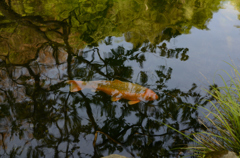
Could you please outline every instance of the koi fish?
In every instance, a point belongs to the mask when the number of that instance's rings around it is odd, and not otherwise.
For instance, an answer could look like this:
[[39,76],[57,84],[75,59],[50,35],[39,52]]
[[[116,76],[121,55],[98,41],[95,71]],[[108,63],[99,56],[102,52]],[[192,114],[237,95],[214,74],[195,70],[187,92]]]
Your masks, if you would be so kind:
[[106,80],[100,81],[81,81],[69,80],[65,82],[69,84],[70,84],[70,91],[72,92],[76,92],[86,88],[91,89],[97,91],[102,91],[107,94],[112,96],[111,100],[113,101],[117,101],[123,98],[129,100],[128,104],[132,105],[137,103],[141,101],[150,101],[158,99],[158,95],[156,93],[149,89],[140,85],[131,83],[129,82],[123,82],[119,80],[109,81],[104,81]]

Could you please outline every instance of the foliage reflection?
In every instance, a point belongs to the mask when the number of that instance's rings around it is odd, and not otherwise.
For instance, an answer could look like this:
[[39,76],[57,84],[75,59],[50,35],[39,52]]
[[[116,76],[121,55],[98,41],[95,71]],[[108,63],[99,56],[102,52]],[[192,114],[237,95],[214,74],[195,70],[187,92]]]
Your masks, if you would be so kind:
[[[172,2],[163,0],[160,5],[155,0],[137,1],[78,1],[67,5],[64,0],[61,4],[57,3],[53,14],[48,8],[54,3],[46,1],[39,2],[34,1],[30,4],[24,3],[22,7],[18,1],[10,1],[6,2],[1,0],[0,5],[0,30],[1,34],[0,39],[0,104],[1,138],[0,145],[3,150],[0,151],[0,156],[53,157],[100,157],[109,153],[120,152],[127,153],[135,157],[171,157],[179,155],[180,151],[170,150],[180,144],[187,145],[190,141],[163,125],[168,124],[175,128],[186,132],[197,131],[203,127],[196,120],[198,116],[197,105],[207,105],[207,100],[212,100],[207,96],[203,96],[196,91],[197,85],[193,83],[192,88],[186,91],[168,88],[167,82],[171,79],[172,68],[161,63],[152,69],[152,75],[144,69],[144,64],[149,63],[148,57],[154,55],[166,59],[170,58],[184,62],[189,59],[188,48],[180,48],[170,49],[165,42],[183,33],[189,33],[191,28],[207,29],[206,25],[213,12],[218,10],[220,1],[198,0]],[[136,82],[157,92],[159,99],[153,102],[142,102],[132,106],[128,105],[126,100],[121,100],[117,102],[111,102],[110,96],[100,92],[81,91],[76,93],[69,92],[65,80],[74,79],[87,81],[98,80],[111,80],[118,79],[123,81]],[[127,48],[113,41],[113,36],[123,36],[126,41],[133,44],[133,48]],[[107,46],[112,46],[109,52],[103,52],[99,46],[100,41]],[[139,79],[135,79],[136,73]]]

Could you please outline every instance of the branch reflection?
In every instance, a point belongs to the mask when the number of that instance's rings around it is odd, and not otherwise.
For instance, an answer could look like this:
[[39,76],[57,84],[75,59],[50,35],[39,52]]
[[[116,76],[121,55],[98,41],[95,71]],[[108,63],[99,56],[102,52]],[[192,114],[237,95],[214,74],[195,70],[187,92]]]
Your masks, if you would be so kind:
[[[0,59],[0,132],[1,136],[0,147],[4,150],[0,151],[0,156],[53,157],[101,157],[107,153],[122,152],[135,157],[176,157],[180,151],[170,150],[178,146],[185,146],[191,141],[163,125],[167,124],[183,132],[199,131],[202,127],[197,120],[198,114],[196,107],[200,105],[205,106],[212,98],[197,91],[198,86],[193,83],[192,88],[186,91],[176,88],[169,88],[167,82],[171,80],[172,68],[161,62],[150,70],[146,69],[146,64],[151,63],[150,56],[166,60],[170,59],[179,60],[183,62],[189,60],[188,48],[178,48],[172,49],[168,48],[165,42],[185,32],[189,32],[190,28],[198,24],[198,28],[207,29],[205,24],[209,16],[204,16],[200,23],[190,20],[193,16],[197,16],[198,12],[188,15],[183,17],[189,21],[182,27],[182,21],[175,22],[168,11],[162,9],[158,15],[159,4],[149,1],[141,4],[129,2],[134,9],[136,4],[144,8],[144,12],[133,11],[126,24],[123,19],[128,12],[115,12],[114,8],[125,9],[116,3],[104,1],[104,5],[97,4],[86,1],[79,3],[79,7],[75,7],[64,20],[51,20],[55,18],[46,19],[39,15],[30,15],[26,16],[9,4],[4,1],[0,1],[1,20],[5,24],[0,26],[3,30],[0,39],[1,50]],[[112,103],[110,96],[100,91],[92,92],[87,90],[71,93],[64,81],[73,79],[85,81],[104,80],[112,80],[116,79],[128,82],[134,82],[145,87],[153,89],[158,94],[159,100],[147,102],[141,102],[135,105],[128,105],[124,99]],[[118,36],[123,34],[124,40],[133,44],[132,48],[125,47],[112,40],[114,35]],[[101,39],[106,46],[112,47],[109,51],[102,51],[99,46]],[[143,34],[139,23],[147,27],[153,25],[153,33],[146,29]],[[176,2],[175,8],[180,7],[186,3]],[[92,4],[97,7],[97,12],[89,9]],[[130,20],[134,21],[135,30],[131,26]],[[169,6],[168,2],[162,1],[164,6]],[[144,18],[149,19],[149,23],[144,23]],[[153,11],[150,17],[146,11]],[[137,19],[133,17],[141,17],[143,15],[143,19]],[[161,16],[163,21],[159,21],[158,16]],[[212,8],[206,8],[210,13]],[[172,20],[176,25],[170,25]],[[221,2],[217,1],[216,7]],[[102,15],[97,18],[96,14]]]

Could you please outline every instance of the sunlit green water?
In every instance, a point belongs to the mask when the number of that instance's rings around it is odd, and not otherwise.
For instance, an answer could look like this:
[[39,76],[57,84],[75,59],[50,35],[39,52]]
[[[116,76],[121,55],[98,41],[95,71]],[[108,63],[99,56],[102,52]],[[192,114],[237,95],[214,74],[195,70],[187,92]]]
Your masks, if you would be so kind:
[[[232,59],[238,67],[239,60],[240,27],[239,14],[240,5],[238,1],[202,0],[185,0],[174,1],[138,0],[111,1],[107,0],[95,1],[21,1],[12,0],[10,4],[0,1],[0,122],[0,153],[1,157],[99,157],[111,154],[119,154],[129,157],[175,157],[179,155],[186,155],[185,151],[171,149],[181,146],[186,146],[192,142],[163,125],[168,124],[189,134],[190,132],[199,131],[203,129],[196,119],[201,115],[201,110],[191,107],[207,106],[210,98],[201,88],[208,89],[211,84],[222,85],[220,78],[214,75],[221,73],[220,68],[230,72],[230,68],[224,61],[231,62]],[[136,83],[153,90],[158,94],[159,99],[151,102],[144,101],[134,105],[128,105],[128,100],[122,99],[113,103],[110,96],[100,91],[94,92],[87,90],[71,93],[65,81],[71,79],[87,81],[100,80],[112,80],[116,79]]]

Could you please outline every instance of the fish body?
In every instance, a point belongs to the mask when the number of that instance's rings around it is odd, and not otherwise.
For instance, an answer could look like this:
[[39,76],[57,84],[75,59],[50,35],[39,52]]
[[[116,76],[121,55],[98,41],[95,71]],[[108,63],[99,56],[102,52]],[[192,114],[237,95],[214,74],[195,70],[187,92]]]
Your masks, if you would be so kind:
[[117,101],[123,98],[129,100],[129,102],[128,102],[130,105],[135,104],[141,101],[150,101],[158,99],[158,97],[156,93],[149,89],[140,85],[128,82],[123,82],[118,80],[110,81],[104,81],[106,80],[98,81],[82,81],[68,80],[67,83],[70,84],[70,91],[73,92],[79,91],[86,88],[98,91],[102,91],[107,94],[112,96],[112,101]]

